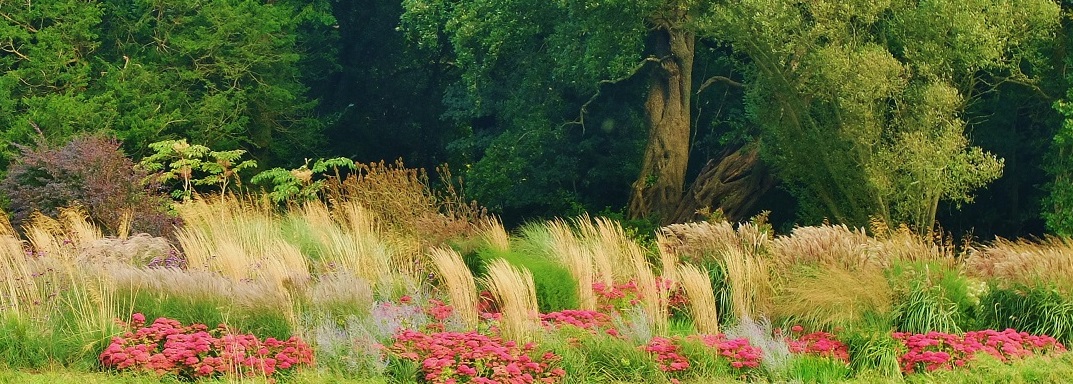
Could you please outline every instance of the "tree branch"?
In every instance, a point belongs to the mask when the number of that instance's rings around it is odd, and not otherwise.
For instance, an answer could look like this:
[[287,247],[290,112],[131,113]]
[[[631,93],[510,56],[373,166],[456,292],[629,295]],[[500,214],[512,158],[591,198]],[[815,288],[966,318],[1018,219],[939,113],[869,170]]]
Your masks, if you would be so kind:
[[639,63],[628,73],[618,78],[606,80],[602,80],[598,82],[596,92],[580,107],[578,119],[565,123],[564,126],[571,125],[581,125],[583,135],[585,131],[585,116],[588,112],[588,107],[602,94],[602,86],[616,84],[629,79],[641,71],[649,62],[659,63],[664,59],[651,56],[646,58]]
[[703,82],[695,93],[699,95],[703,91],[709,86],[717,82],[720,82],[736,88],[744,88],[744,84],[741,83],[724,76],[712,76]]

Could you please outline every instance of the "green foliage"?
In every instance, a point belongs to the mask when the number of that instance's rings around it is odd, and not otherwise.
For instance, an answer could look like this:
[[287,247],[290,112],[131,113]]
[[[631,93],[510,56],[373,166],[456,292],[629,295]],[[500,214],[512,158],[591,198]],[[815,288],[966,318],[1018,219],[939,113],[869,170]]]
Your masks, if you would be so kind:
[[568,269],[544,255],[518,251],[503,253],[485,249],[479,252],[482,265],[500,257],[512,265],[529,270],[533,275],[539,309],[543,313],[553,312],[568,309],[576,309],[578,305],[577,288],[577,282],[571,275]]
[[[1054,180],[1047,185],[1049,194],[1044,201],[1042,215],[1046,222],[1048,230],[1061,236],[1068,237],[1073,236],[1073,101],[1073,87],[1066,91],[1065,99],[1056,101],[1053,107],[1063,118],[1052,140],[1048,163],[1046,169]],[[1073,58],[1067,58],[1067,66],[1073,62]],[[1067,75],[1067,82],[1073,80],[1073,76]]]
[[[705,35],[731,44],[735,51],[749,57],[746,101],[753,120],[761,127],[764,154],[799,201],[804,219],[817,222],[826,216],[852,225],[865,225],[869,216],[878,216],[889,222],[908,222],[921,231],[931,230],[938,201],[971,202],[970,192],[999,177],[1002,162],[968,143],[964,110],[980,93],[989,91],[985,83],[1005,80],[1032,81],[1021,69],[1038,63],[1035,56],[1059,23],[1058,5],[1046,0],[1007,1],[979,0],[968,6],[958,2],[813,2],[801,5],[772,0],[752,0],[712,5],[711,17],[699,20]],[[956,29],[964,31],[965,39],[948,31],[951,20],[958,20]]]
[[[967,322],[957,299],[967,300],[966,288],[960,286],[961,282],[946,276],[959,273],[937,265],[925,263],[916,263],[897,266],[893,269],[891,278],[895,283],[895,311],[894,326],[900,331],[915,333],[926,333],[932,331],[955,333],[963,331],[961,325]],[[948,286],[954,286],[953,293]]]
[[246,150],[214,151],[205,146],[196,144],[190,146],[184,138],[180,140],[164,140],[148,145],[155,153],[142,159],[139,165],[151,175],[154,181],[162,184],[179,183],[182,189],[173,189],[170,194],[177,200],[189,200],[193,195],[195,186],[218,186],[220,194],[225,194],[229,183],[233,180],[236,186],[241,186],[240,172],[258,166],[255,160],[241,160]]
[[995,329],[1011,328],[1033,334],[1043,334],[1052,336],[1067,345],[1073,342],[1073,299],[1060,293],[1057,289],[1043,285],[1030,287],[1019,285],[1010,286],[992,285],[988,293],[981,298],[980,322],[983,327]]
[[0,22],[0,46],[13,52],[0,57],[0,126],[6,127],[0,134],[0,160],[9,160],[14,154],[8,143],[28,143],[38,129],[50,140],[64,140],[79,132],[111,132],[138,155],[161,136],[184,137],[216,147],[244,148],[263,161],[294,155],[294,150],[316,150],[323,124],[310,114],[317,103],[306,98],[301,67],[304,47],[298,46],[299,27],[331,21],[323,2],[264,2],[248,0],[213,0],[208,2],[119,0],[105,3],[76,0],[47,0],[5,5],[4,17]]
[[836,359],[807,355],[796,355],[788,363],[786,368],[780,379],[801,383],[827,383],[834,382],[848,378],[852,372],[850,366],[844,362]]
[[51,363],[52,341],[46,331],[36,325],[28,318],[15,312],[6,312],[0,313],[0,366],[17,369],[36,369],[45,367]]
[[[265,184],[272,187],[272,191],[267,194],[275,203],[294,202],[300,203],[317,199],[326,182],[324,177],[328,169],[332,170],[334,174],[326,177],[333,177],[337,180],[341,180],[340,167],[353,170],[357,167],[354,162],[348,158],[339,157],[328,159],[317,159],[310,169],[309,164],[309,159],[299,168],[288,170],[281,168],[275,168],[260,172],[252,178],[251,182],[257,184]],[[314,180],[314,176],[323,176]]]
[[445,96],[446,115],[462,132],[460,138],[449,145],[449,149],[465,166],[472,196],[484,205],[508,218],[559,215],[625,204],[629,181],[639,172],[641,149],[646,136],[641,116],[641,81],[624,81],[640,69],[645,60],[642,53],[649,28],[646,19],[662,1],[618,1],[595,4],[574,1],[538,3],[511,1],[482,1],[405,0],[400,29],[420,47],[448,53],[461,78],[449,87]]

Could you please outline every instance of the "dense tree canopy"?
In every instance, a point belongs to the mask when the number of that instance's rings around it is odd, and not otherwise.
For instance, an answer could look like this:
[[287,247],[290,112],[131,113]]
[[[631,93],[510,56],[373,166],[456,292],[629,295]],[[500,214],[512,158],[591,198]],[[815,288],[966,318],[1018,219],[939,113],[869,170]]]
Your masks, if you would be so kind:
[[[216,146],[248,148],[261,157],[280,161],[316,152],[323,123],[312,114],[315,103],[305,93],[302,63],[307,52],[298,43],[302,26],[333,21],[329,13],[304,2],[270,2],[231,0],[205,1],[72,1],[4,2],[0,33],[5,53],[0,59],[4,72],[0,80],[0,96],[5,104],[0,110],[0,122],[5,142],[26,142],[39,134],[53,140],[62,140],[80,132],[110,131],[136,153],[143,153],[151,141],[180,136]],[[9,146],[3,153],[9,160],[12,152]]]
[[514,223],[537,216],[613,211],[662,223],[694,219],[717,208],[736,221],[768,208],[781,226],[825,220],[863,226],[873,217],[927,231],[938,221],[958,230],[1012,236],[1050,232],[1073,234],[1073,202],[1068,65],[1068,5],[1048,0],[809,1],[581,0],[390,0],[366,2],[267,0],[42,0],[0,4],[0,170],[21,153],[15,147],[45,140],[57,146],[82,133],[103,132],[122,141],[127,153],[138,159],[149,154],[149,143],[178,138],[217,150],[245,149],[263,167],[302,165],[306,158],[344,156],[361,161],[401,158],[427,168],[448,162],[466,178],[467,193]]

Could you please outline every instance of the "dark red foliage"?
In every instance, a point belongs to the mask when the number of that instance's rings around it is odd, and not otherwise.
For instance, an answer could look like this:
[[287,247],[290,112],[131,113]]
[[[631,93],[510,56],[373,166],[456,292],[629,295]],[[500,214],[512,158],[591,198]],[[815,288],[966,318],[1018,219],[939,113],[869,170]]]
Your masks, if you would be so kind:
[[107,230],[115,232],[125,212],[131,211],[133,215],[132,231],[147,233],[158,236],[169,236],[176,223],[176,219],[166,214],[166,204],[169,200],[164,194],[142,185],[146,174],[135,169],[133,162],[122,153],[119,141],[98,136],[82,136],[60,147],[40,144],[33,148],[20,146],[21,156],[9,165],[9,172],[0,185],[0,191],[10,202],[11,223],[17,228],[23,226],[35,210],[54,217],[60,208],[79,205],[85,208],[92,219]]

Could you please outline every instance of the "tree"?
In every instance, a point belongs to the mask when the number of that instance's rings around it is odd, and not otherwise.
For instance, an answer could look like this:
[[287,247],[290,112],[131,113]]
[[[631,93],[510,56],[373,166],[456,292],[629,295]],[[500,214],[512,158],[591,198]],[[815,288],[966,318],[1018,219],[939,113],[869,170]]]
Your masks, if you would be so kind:
[[[270,163],[315,151],[321,142],[322,122],[312,114],[316,102],[307,98],[301,66],[304,48],[297,45],[301,27],[330,22],[330,16],[317,4],[292,1],[215,0],[206,2],[127,0],[104,2],[77,0],[44,0],[5,4],[0,10],[0,46],[11,53],[0,56],[0,104],[1,141],[19,143],[29,143],[37,129],[52,141],[60,142],[78,132],[107,132],[121,139],[134,155],[145,154],[149,143],[168,137],[180,137],[218,147],[241,148]],[[11,158],[10,148],[2,154]]]
[[[582,141],[595,123],[613,121],[616,126],[643,125],[644,145],[629,192],[629,213],[638,217],[670,218],[681,201],[690,157],[695,94],[700,86],[693,78],[696,38],[692,23],[698,15],[700,2],[669,0],[587,2],[583,1],[534,2],[505,0],[461,1],[439,0],[409,0],[404,2],[403,27],[414,41],[426,46],[443,46],[454,52],[453,62],[461,72],[461,83],[447,95],[448,103],[461,107],[459,114],[472,120],[475,131],[485,126],[505,126],[516,137],[527,137],[528,132],[544,131],[539,136],[560,138],[569,135],[563,128],[581,131]],[[640,99],[630,101],[643,117],[638,121],[612,119],[600,113],[608,113],[608,94],[631,93],[633,88],[642,90]],[[488,153],[504,152],[505,142],[493,140]]]
[[1035,48],[1050,37],[1058,20],[1058,6],[1046,0],[998,1],[818,1],[795,3],[773,0],[752,0],[713,5],[712,18],[703,21],[704,35],[730,43],[736,52],[747,56],[751,70],[747,83],[750,112],[762,129],[762,141],[766,156],[803,206],[805,219],[813,222],[825,217],[861,226],[873,215],[891,222],[908,222],[923,232],[931,230],[939,201],[971,202],[971,191],[999,177],[1002,161],[968,144],[964,112],[981,93],[992,92],[999,83],[1033,81],[1021,69],[1036,63]]

